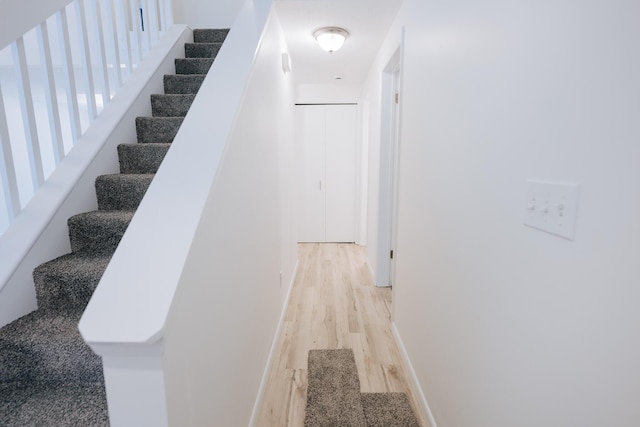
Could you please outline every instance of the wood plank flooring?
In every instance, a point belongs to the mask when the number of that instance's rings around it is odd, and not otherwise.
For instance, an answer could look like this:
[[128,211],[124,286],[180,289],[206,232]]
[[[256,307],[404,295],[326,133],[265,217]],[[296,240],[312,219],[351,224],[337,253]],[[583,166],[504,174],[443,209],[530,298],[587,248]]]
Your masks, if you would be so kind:
[[307,385],[307,358],[309,349],[326,349],[353,348],[362,392],[405,392],[412,404],[415,413],[422,425],[426,425],[419,412],[406,380],[401,358],[390,328],[391,288],[375,288],[366,265],[363,248],[352,244],[308,243],[299,245],[299,262],[298,273],[292,292],[271,368],[262,404],[255,425],[259,427],[303,427]]

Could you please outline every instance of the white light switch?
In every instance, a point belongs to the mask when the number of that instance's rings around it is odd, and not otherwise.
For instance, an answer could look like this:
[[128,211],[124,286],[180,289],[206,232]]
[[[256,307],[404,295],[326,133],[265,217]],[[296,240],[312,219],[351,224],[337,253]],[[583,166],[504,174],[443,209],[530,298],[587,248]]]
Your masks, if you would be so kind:
[[562,184],[530,180],[527,180],[527,196],[525,205],[524,224],[534,228],[539,229],[570,240],[574,239],[578,202],[579,185],[573,184]]

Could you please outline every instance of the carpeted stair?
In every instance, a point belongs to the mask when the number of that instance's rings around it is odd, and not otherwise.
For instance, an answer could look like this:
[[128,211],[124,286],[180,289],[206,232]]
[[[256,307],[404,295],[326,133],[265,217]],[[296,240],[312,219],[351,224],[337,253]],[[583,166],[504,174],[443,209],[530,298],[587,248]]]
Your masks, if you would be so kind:
[[109,425],[101,360],[83,341],[77,329],[78,322],[109,261],[181,124],[202,82],[229,30],[195,30],[194,34],[194,43],[185,44],[185,59],[175,59],[176,74],[163,77],[165,94],[151,95],[152,117],[136,118],[137,143],[118,145],[121,174],[98,176],[95,183],[99,210],[76,215],[68,220],[69,234],[72,252],[36,267],[33,274],[36,290],[38,309],[0,329],[0,426],[94,426]]
[[333,350],[310,350],[308,357],[308,376],[307,399],[304,427],[420,427],[405,393],[361,393],[357,370],[354,355],[352,349],[335,349]]

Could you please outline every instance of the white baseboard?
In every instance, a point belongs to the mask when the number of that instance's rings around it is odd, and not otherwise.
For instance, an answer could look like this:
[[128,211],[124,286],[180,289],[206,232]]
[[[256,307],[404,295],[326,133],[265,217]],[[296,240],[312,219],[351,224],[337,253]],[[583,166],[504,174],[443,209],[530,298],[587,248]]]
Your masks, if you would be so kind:
[[299,265],[299,261],[297,259],[296,262],[286,295],[281,314],[272,344],[269,353],[261,381],[248,426],[251,427],[255,426],[259,412],[264,396],[272,362],[276,351],[282,327],[286,314],[294,283],[296,279]]
[[417,376],[414,370],[405,347],[395,324],[393,321],[391,325],[392,332],[404,363],[405,370],[408,377],[407,379],[412,392],[417,400],[416,404],[419,406],[418,410],[421,411],[422,418],[426,420],[430,425],[425,427],[437,427],[435,420],[418,380]]

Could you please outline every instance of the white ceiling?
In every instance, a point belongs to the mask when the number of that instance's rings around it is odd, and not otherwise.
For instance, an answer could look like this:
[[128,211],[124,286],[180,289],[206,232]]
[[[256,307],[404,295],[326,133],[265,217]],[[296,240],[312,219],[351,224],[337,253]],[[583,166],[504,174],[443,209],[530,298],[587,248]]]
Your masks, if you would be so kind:
[[[275,7],[289,47],[296,83],[313,83],[318,84],[327,83],[358,84],[362,83],[375,56],[403,0],[276,0]],[[329,26],[342,27],[351,34],[341,49],[331,54],[320,49],[312,35],[316,29]],[[336,75],[342,77],[340,81],[335,80]]]

